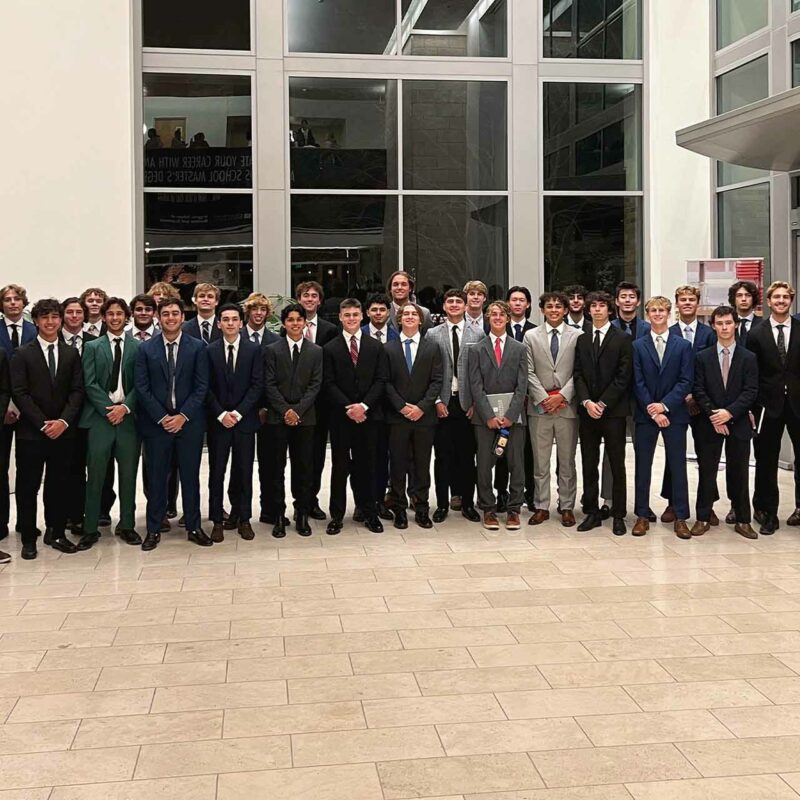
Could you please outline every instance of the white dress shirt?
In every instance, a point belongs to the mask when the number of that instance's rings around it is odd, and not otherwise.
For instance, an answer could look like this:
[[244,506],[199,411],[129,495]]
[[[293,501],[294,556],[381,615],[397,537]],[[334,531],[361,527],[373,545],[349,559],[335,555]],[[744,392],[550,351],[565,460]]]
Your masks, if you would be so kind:
[[99,336],[101,331],[102,324],[102,320],[92,323],[87,321],[83,324],[83,328],[84,332],[87,332],[94,336]]
[[[177,363],[180,346],[180,342],[182,337],[182,332],[179,332],[177,338],[172,342],[168,342],[166,338],[163,338],[163,342],[165,351],[165,356],[167,360],[167,365],[169,362],[169,344],[175,344],[174,351],[173,349],[176,368],[177,370]],[[177,405],[174,385],[173,387],[171,402],[174,409]],[[186,417],[187,421],[188,417]]]
[[[718,361],[719,361],[720,369],[722,372],[723,356],[723,346],[718,341],[717,345]],[[732,364],[733,355],[736,347],[735,341],[725,349],[729,350],[728,351],[729,357],[729,365]]]
[[406,341],[411,341],[412,343],[410,348],[412,365],[415,361],[421,336],[418,331],[413,337],[408,337],[402,333],[400,335],[400,339],[402,347],[403,356],[405,360],[406,349],[405,344]]
[[142,330],[133,325],[126,329],[132,337],[142,342],[147,341],[155,335],[158,330],[154,322],[149,327]]
[[572,315],[568,313],[565,318],[565,324],[575,329],[582,330],[585,319],[582,315],[579,321],[573,320]]
[[252,329],[248,324],[245,328],[245,334],[248,340],[255,343],[252,336],[257,335],[259,345],[263,343],[263,339],[266,331],[265,327],[260,328],[262,329],[256,330]]
[[302,349],[302,347],[305,340],[303,336],[296,342],[287,335],[285,338],[289,351],[290,357],[292,356],[293,348],[295,344],[298,346],[298,354]]
[[82,355],[82,351],[84,343],[83,331],[77,334],[73,334],[62,327],[62,333],[65,343],[70,346],[73,347]]
[[691,331],[691,340],[693,344],[695,340],[697,335],[697,331],[698,321],[696,317],[691,323],[686,323],[679,319],[678,320],[679,327],[681,334],[684,339],[687,339],[686,329],[689,328]]
[[600,328],[592,327],[590,332],[592,341],[592,345],[594,343],[595,335],[599,330],[600,336],[600,344],[601,348],[605,340],[605,338],[611,326],[610,320],[604,325]]
[[776,345],[778,340],[778,324],[783,325],[783,331],[785,348],[788,354],[792,318],[790,316],[782,323],[777,322],[771,315],[769,319],[772,328],[772,332]]
[[[383,328],[377,329],[370,321],[369,326],[369,330],[370,338],[374,338],[384,344],[388,341],[388,326],[385,324]],[[380,337],[378,337],[377,333],[380,333]]]
[[490,337],[492,348],[493,354],[498,340],[500,343],[501,359],[504,352],[505,345],[506,341],[506,334],[501,335],[499,337],[492,333],[490,333]]
[[[109,397],[112,403],[117,404],[122,404],[125,398],[123,387],[122,374],[122,368],[120,365],[120,371],[117,386],[112,389],[109,393]],[[109,343],[111,348],[112,362],[115,355],[116,344],[115,340],[119,338],[122,356],[124,359],[125,338],[124,333],[117,335],[107,332],[106,335],[109,339]]]
[[7,318],[4,318],[4,322],[7,328],[9,340],[11,342],[14,326],[16,329],[19,342],[22,345],[22,333],[24,320],[21,316],[20,319],[15,322]]

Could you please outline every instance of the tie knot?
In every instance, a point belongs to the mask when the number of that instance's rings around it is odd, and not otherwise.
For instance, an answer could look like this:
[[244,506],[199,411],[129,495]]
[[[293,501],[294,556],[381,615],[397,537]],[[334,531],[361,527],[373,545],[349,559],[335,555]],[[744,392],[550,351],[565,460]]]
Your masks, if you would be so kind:
[[722,348],[723,355],[729,355],[729,349],[726,347]]
[[118,344],[121,342],[121,338],[119,337],[115,337],[114,339],[114,343],[117,344]]
[[685,325],[685,332],[690,333],[692,332],[691,326],[687,325],[686,327]]
[[778,327],[777,328],[782,331],[784,329],[785,325],[784,324],[780,324],[776,326]]
[[229,352],[231,352],[233,351],[235,346],[233,344],[229,344],[228,346]]
[[355,335],[351,335],[351,344],[355,344],[357,342],[357,338]]

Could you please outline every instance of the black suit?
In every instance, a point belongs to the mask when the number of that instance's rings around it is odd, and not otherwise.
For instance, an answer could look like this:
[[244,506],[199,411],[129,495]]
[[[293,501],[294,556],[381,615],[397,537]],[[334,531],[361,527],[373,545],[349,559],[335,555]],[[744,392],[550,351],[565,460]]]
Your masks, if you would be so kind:
[[[330,429],[332,460],[330,514],[332,519],[341,521],[346,513],[347,476],[352,474],[352,485],[355,505],[368,517],[376,515],[376,503],[380,498],[376,496],[373,478],[377,466],[376,453],[379,423],[383,421],[383,405],[388,366],[384,345],[360,332],[357,362],[354,366],[350,353],[349,336],[338,335],[324,347],[324,400],[330,408]],[[360,402],[368,407],[366,422],[356,423],[346,415],[346,406]]]
[[[18,503],[18,520],[23,546],[35,546],[38,493],[45,470],[44,501],[45,517],[57,538],[64,536],[70,491],[69,470],[78,430],[78,423],[84,397],[83,378],[80,358],[76,350],[61,342],[57,342],[57,367],[55,380],[51,379],[47,361],[37,338],[18,348],[11,363],[11,381],[13,397],[21,415],[17,428],[18,447],[16,453],[17,470],[16,491]],[[41,430],[47,420],[63,420],[69,426],[58,439],[49,439]]]
[[216,341],[222,338],[222,333],[217,324],[218,320],[216,315],[209,321],[208,332],[209,339],[205,340],[201,326],[202,319],[198,316],[184,322],[182,327],[182,331],[187,334],[208,344],[211,342]]
[[764,322],[764,318],[762,317],[754,316],[751,322],[746,327],[746,331],[743,332],[742,319],[737,326],[736,339],[737,344],[740,344],[745,347],[747,346],[747,339],[750,333]]
[[[594,346],[595,330],[579,336],[576,346],[574,369],[574,382],[579,411],[579,428],[583,481],[583,505],[585,513],[594,514],[599,513],[599,469],[601,440],[605,445],[612,476],[612,516],[625,517],[627,509],[626,471],[625,467],[626,419],[629,412],[633,370],[633,351],[631,337],[610,325],[596,355]],[[599,419],[592,418],[583,405],[587,401],[606,404],[605,410]]]
[[[393,507],[404,510],[407,506],[406,483],[408,477],[408,490],[415,502],[415,510],[419,513],[429,511],[430,462],[437,421],[435,402],[440,393],[442,385],[442,362],[439,345],[420,337],[410,374],[406,362],[403,343],[406,337],[401,332],[400,339],[388,343],[385,347],[388,363],[388,379],[386,390],[390,453],[390,500]],[[406,403],[418,406],[425,413],[416,423],[406,419],[400,412]]]

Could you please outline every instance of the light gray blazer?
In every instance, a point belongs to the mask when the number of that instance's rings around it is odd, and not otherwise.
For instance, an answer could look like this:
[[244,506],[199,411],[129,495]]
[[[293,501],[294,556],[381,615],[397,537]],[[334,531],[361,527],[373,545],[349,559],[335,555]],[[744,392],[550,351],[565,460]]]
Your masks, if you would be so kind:
[[[491,338],[487,336],[465,349],[468,354],[467,365],[470,387],[470,405],[474,404],[475,412],[471,420],[474,425],[485,426],[486,422],[493,417],[494,413],[486,395],[495,394],[510,393],[514,395],[506,415],[515,423],[523,411],[528,381],[528,367],[524,345],[507,335],[505,343],[501,365],[497,366]],[[464,403],[461,397],[462,408]]]
[[[452,342],[450,335],[450,325],[447,321],[432,328],[426,333],[425,338],[437,344],[441,351],[443,370],[443,377],[442,388],[438,402],[442,402],[446,405],[450,402],[453,373]],[[459,377],[459,400],[465,391],[469,392],[469,382],[467,378],[468,367],[465,352],[466,348],[485,337],[484,332],[479,332],[465,324],[460,342],[458,371]]]
[[555,365],[551,356],[549,328],[544,324],[525,333],[523,344],[527,352],[528,374],[528,416],[535,416],[539,414],[538,405],[548,397],[549,390],[558,389],[567,401],[566,407],[557,412],[556,416],[567,418],[576,418],[576,402],[573,378],[575,353],[578,338],[584,333],[565,324],[560,338],[558,355]]

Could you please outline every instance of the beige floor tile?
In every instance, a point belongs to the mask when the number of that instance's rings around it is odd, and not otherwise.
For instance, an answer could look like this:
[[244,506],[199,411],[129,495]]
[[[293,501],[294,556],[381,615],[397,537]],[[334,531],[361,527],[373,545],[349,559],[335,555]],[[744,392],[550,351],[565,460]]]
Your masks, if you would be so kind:
[[[517,590],[524,590],[530,587],[523,578],[516,576],[476,578],[462,579],[431,579],[430,583],[434,591],[440,594],[474,592],[497,592]],[[536,575],[536,579],[548,577]]]
[[497,699],[506,715],[510,719],[535,719],[551,717],[569,717],[581,715],[634,713],[640,710],[634,701],[620,687],[600,687],[594,688],[554,689],[496,693]]
[[[753,685],[744,680],[721,680],[719,681],[699,681],[695,682],[651,685],[626,685],[625,689],[628,693],[644,711],[665,711],[687,709],[710,709],[769,705],[768,692],[758,690],[758,681],[752,681]],[[800,678],[779,678],[766,681],[796,680],[800,684]],[[800,686],[797,697],[800,698]]]
[[[93,612],[75,612],[68,614],[61,630],[123,627],[134,626],[171,624],[176,610],[169,609],[154,609],[127,611]],[[36,617],[24,617],[33,621]]]
[[50,786],[43,788],[19,789],[4,790],[0,790],[0,800],[48,800],[56,795],[50,793],[60,791],[59,786],[52,790]]
[[629,586],[586,588],[584,592],[592,602],[603,603],[636,602],[644,601],[676,599],[685,600],[687,595],[680,587],[668,584],[663,585],[643,586]]
[[699,598],[691,598],[683,600],[679,599],[655,600],[649,602],[663,614],[669,617],[698,616],[706,616],[726,614],[751,613],[758,613],[763,610],[749,599],[742,597]]
[[86,582],[81,593],[82,596],[95,596],[125,594],[149,594],[181,591],[181,579],[173,578],[174,579],[150,580],[91,581]]
[[747,598],[755,603],[758,596],[774,594],[776,590],[774,584],[768,581],[760,580],[742,580],[738,581],[722,581],[717,583],[695,584],[687,584],[679,586],[683,592],[693,598],[715,598],[736,597]]
[[135,778],[153,778],[203,774],[286,768],[292,764],[289,736],[273,736],[170,744],[146,745],[142,747],[136,767]]
[[704,681],[791,676],[795,673],[772,655],[757,654],[751,655],[717,656],[698,658],[670,658],[660,659],[660,663],[677,681]]
[[448,628],[452,626],[449,618],[445,612],[440,610],[433,610],[429,611],[405,612],[363,613],[348,613],[341,616],[342,628],[345,632],[359,632],[385,630],[399,630],[413,628]]
[[228,579],[228,583],[241,584],[233,586],[233,604],[255,604],[273,602],[291,602],[314,599],[333,599],[333,591],[330,585],[284,586],[250,586],[246,585],[255,581],[255,576],[238,576],[233,579]]
[[406,798],[434,797],[471,792],[496,792],[520,790],[542,787],[542,782],[526,754],[495,754],[491,755],[467,756],[378,763],[377,767],[386,800],[402,800]]
[[502,592],[488,592],[484,595],[494,608],[533,606],[538,606],[554,604],[575,604],[590,601],[584,591],[578,588],[552,588],[548,589],[532,589],[524,591]]
[[709,652],[696,640],[688,636],[676,636],[672,637],[654,637],[622,640],[618,639],[603,641],[587,641],[584,646],[598,661],[615,660],[655,659],[707,656]]
[[793,612],[775,612],[756,614],[727,615],[723,618],[735,631],[743,633],[786,631],[800,631],[800,612]]
[[117,632],[117,628],[100,628],[88,630],[4,633],[0,639],[0,652],[9,652],[27,650],[47,650],[65,648],[78,648],[104,646],[111,645]]
[[168,779],[136,781],[120,783],[89,784],[77,787],[56,787],[49,800],[216,800],[216,776],[208,775]]
[[544,575],[525,578],[531,589],[580,589],[594,587],[623,586],[623,582],[616,576],[611,574],[591,574],[587,575]]
[[137,745],[220,739],[222,735],[223,712],[219,710],[165,714],[156,714],[110,717],[83,721],[71,749],[97,748],[106,746],[112,742],[117,745]]
[[750,598],[756,604],[765,611],[776,612],[785,612],[800,611],[800,597],[783,594],[777,595],[773,594],[771,595],[757,596]]
[[391,596],[384,598],[390,612],[400,612],[488,608],[490,604],[484,595],[479,593],[467,593],[463,594],[431,595]]
[[[785,677],[781,678],[773,678],[753,679],[748,682],[773,703],[778,704],[796,704],[800,703],[800,677]],[[784,656],[777,657],[783,662]],[[793,663],[789,662],[789,667]],[[796,665],[800,668],[800,663]]]
[[388,612],[384,599],[380,597],[364,597],[362,598],[328,599],[288,600],[283,602],[283,617],[316,617],[326,615],[350,615],[357,616],[363,614]]
[[[123,595],[92,598],[82,597],[51,598],[46,595],[41,599],[30,599],[24,602],[24,606],[19,613],[24,616],[54,613],[67,613],[123,611],[128,605],[130,597]],[[4,606],[12,601],[3,600]]]
[[374,571],[370,569],[340,570],[321,570],[290,572],[281,572],[280,585],[285,586],[291,586],[321,584],[332,584],[355,583],[360,585],[370,582],[375,583],[376,579]]
[[236,660],[242,658],[262,658],[279,657],[284,654],[283,639],[279,637],[230,640],[222,640],[203,642],[171,643],[167,645],[164,663],[181,662],[185,661]]
[[286,636],[284,643],[287,656],[294,655],[303,655],[395,650],[402,649],[403,645],[396,631],[376,631],[374,632],[340,633],[293,636]]
[[450,722],[472,722],[497,720],[505,718],[504,712],[492,694],[472,694],[471,695],[431,696],[413,698],[370,700],[362,701],[368,728],[378,728],[417,725],[429,725]]
[[293,704],[346,701],[387,698],[418,697],[421,693],[413,674],[406,673],[392,674],[360,675],[327,678],[295,679],[288,680],[289,702]]
[[676,710],[672,711],[586,716],[580,716],[575,719],[596,747],[658,743],[731,738],[732,734],[707,710]]
[[756,708],[739,708],[715,709],[713,714],[738,738],[747,738],[773,736],[800,736],[800,704],[789,705],[763,706]]
[[15,697],[9,697],[7,698],[0,698],[0,722],[4,722],[14,708],[19,698]]
[[284,681],[274,680],[270,681],[220,684],[204,686],[200,685],[157,688],[155,692],[151,713],[222,709],[231,708],[282,705],[286,703],[286,687]]
[[429,671],[418,672],[415,676],[423,695],[447,695],[550,688],[537,667],[533,666],[521,666],[519,667],[498,667]]
[[711,634],[734,633],[735,629],[718,617],[699,617],[668,618],[633,620],[622,620],[618,624],[627,634],[634,638],[688,636]]
[[39,670],[62,670],[94,667],[99,668],[107,666],[130,666],[160,664],[163,660],[166,649],[164,644],[150,644],[148,645],[91,647],[75,649],[49,650],[41,661]]
[[552,718],[551,719],[444,724],[437,725],[437,731],[448,756],[470,755],[548,750],[553,748],[562,749],[592,746],[590,742],[572,718]]
[[81,593],[85,583],[80,582],[62,582],[43,585],[13,585],[0,587],[0,598],[11,601],[43,599],[47,601],[48,606],[46,611],[35,613],[59,613],[60,609],[56,607],[60,604],[52,602],[52,598],[77,598]]
[[447,614],[454,626],[480,626],[545,623],[558,621],[552,611],[545,605],[526,606],[464,610],[450,610]]
[[374,570],[376,581],[428,580],[432,578],[465,578],[469,577],[465,566],[460,565],[446,566],[421,566],[402,568],[378,569]]
[[402,630],[398,632],[404,648],[410,649],[440,647],[465,647],[483,645],[495,645],[516,644],[517,640],[505,626],[471,627],[455,629],[422,629]]
[[800,772],[796,772],[794,773],[783,773],[780,777],[787,783],[796,791],[800,790]]
[[153,689],[137,689],[101,692],[89,692],[45,695],[20,698],[8,720],[10,722],[32,722],[141,714],[145,714],[149,712],[153,694]]
[[[0,616],[0,634],[17,632],[55,631],[61,628],[66,618],[66,614],[45,614],[41,615],[11,616],[4,615]],[[99,625],[95,627],[115,627],[113,626],[103,626]]]
[[537,560],[533,561],[522,561],[510,563],[469,564],[465,568],[470,578],[485,578],[544,575],[549,574],[563,574],[554,564],[547,560]]
[[351,662],[346,653],[325,655],[291,656],[280,658],[250,659],[238,659],[230,661],[228,668],[228,682],[279,680],[290,678],[320,677],[352,674]]
[[342,702],[340,703],[316,703],[282,706],[228,709],[225,711],[224,738],[235,738],[244,737],[362,729],[367,728],[360,702]]
[[747,633],[724,635],[697,636],[696,640],[715,655],[728,655],[789,652],[800,651],[800,631],[782,631],[763,633]]
[[574,642],[541,643],[500,646],[481,646],[469,648],[470,653],[479,667],[497,666],[534,665],[553,663],[566,664],[594,660],[592,656],[581,643]]
[[[0,725],[0,755],[57,751],[69,750],[79,724],[77,721],[55,721],[46,723],[42,722]],[[1,785],[4,778],[0,778]]]
[[658,617],[663,616],[647,601],[631,601],[629,602],[592,603],[585,603],[569,605],[554,605],[550,607],[559,619],[566,622],[600,620],[617,620]]
[[777,775],[757,775],[725,778],[694,779],[673,781],[658,781],[643,783],[628,783],[626,787],[635,800],[731,800],[738,798],[749,800],[796,800],[797,796]]
[[555,688],[574,688],[600,686],[615,686],[625,684],[640,684],[669,683],[674,681],[673,677],[654,660],[634,660],[628,661],[557,665],[542,665],[540,670],[549,684]]
[[56,694],[72,692],[90,692],[95,688],[95,684],[100,673],[98,669],[76,669],[50,672],[20,672],[3,674],[0,680],[0,697],[13,697]]
[[175,664],[162,664],[140,667],[119,666],[103,668],[96,686],[96,690],[129,689],[179,685],[224,683],[227,675],[227,665],[225,661],[212,661]]
[[566,560],[556,559],[552,562],[560,571],[566,574],[612,573],[644,571],[648,567],[655,569],[640,559],[620,557],[622,558],[601,558],[586,560]]
[[385,652],[372,652],[350,653],[350,660],[355,674],[396,673],[433,670],[461,669],[474,666],[474,662],[465,648],[446,648],[445,647]]
[[0,673],[15,672],[30,672],[36,670],[41,663],[45,655],[45,651],[17,651],[3,654],[0,654]]
[[509,628],[518,641],[522,643],[588,641],[594,639],[628,638],[628,634],[624,631],[614,621],[585,621],[583,622],[559,622],[532,624],[511,624]]
[[631,800],[631,796],[623,786],[619,785],[599,786],[556,789],[537,789],[519,792],[490,793],[477,795],[473,794],[464,794],[464,800]]
[[[209,591],[177,591],[134,595],[128,607],[131,610],[140,610],[158,608],[171,608],[230,605],[234,596],[231,590],[213,590],[209,587]],[[210,582],[214,578],[203,578],[203,582]]]
[[784,736],[753,739],[739,739],[719,741],[681,743],[676,746],[704,777],[716,777],[729,775],[760,774],[794,771],[800,761],[800,736]]
[[334,594],[336,598],[375,597],[410,595],[424,595],[433,594],[433,590],[428,580],[393,581],[364,583],[345,583],[334,586]]
[[272,603],[248,604],[222,604],[218,606],[201,606],[176,608],[173,623],[192,623],[218,621],[231,621],[245,619],[256,619],[279,618],[281,614],[281,604],[277,602]]
[[417,564],[424,567],[431,566],[446,566],[463,565],[489,563],[506,563],[507,559],[498,551],[490,552],[485,552],[440,553],[434,554],[418,555],[415,559]]
[[375,766],[371,764],[341,765],[341,766],[224,774],[219,776],[217,800],[243,800],[247,798],[272,798],[329,800],[384,800]]
[[250,638],[262,638],[311,634],[339,633],[343,630],[338,616],[332,615],[300,617],[288,619],[246,619],[234,620],[231,624],[231,639]]
[[219,622],[158,625],[124,628],[119,629],[114,644],[119,645],[215,640],[229,638],[230,622],[223,621]]

